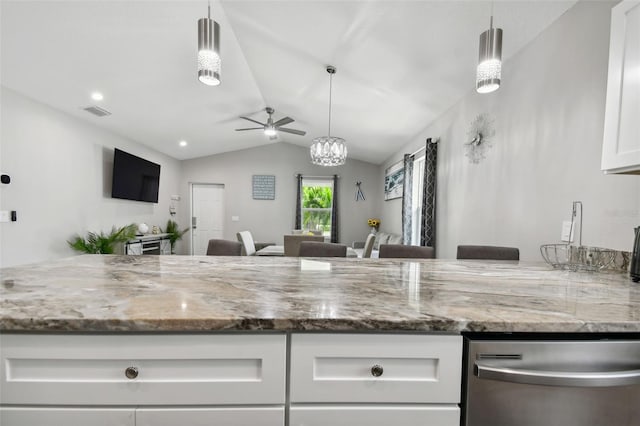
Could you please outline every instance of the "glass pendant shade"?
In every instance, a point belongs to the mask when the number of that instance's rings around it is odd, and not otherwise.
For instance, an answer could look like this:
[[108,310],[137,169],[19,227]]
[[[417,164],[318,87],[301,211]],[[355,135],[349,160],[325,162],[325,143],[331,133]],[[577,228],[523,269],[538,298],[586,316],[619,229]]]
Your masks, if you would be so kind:
[[345,163],[347,155],[347,149],[346,142],[343,138],[327,136],[324,136],[313,139],[310,152],[312,163],[316,165],[327,166],[339,166]]
[[339,166],[345,164],[347,156],[347,148],[345,139],[338,137],[331,136],[331,117],[332,95],[332,78],[336,71],[335,67],[328,65],[326,70],[330,75],[329,106],[328,135],[313,139],[310,149],[310,155],[313,164],[323,166]]
[[492,21],[490,29],[484,32],[480,35],[479,50],[479,59],[477,68],[476,83],[476,89],[478,93],[489,93],[498,89],[501,82],[501,61],[502,39],[502,29],[492,27]]
[[220,84],[221,59],[219,53],[220,32],[218,23],[207,17],[198,20],[198,80],[206,85],[215,86]]

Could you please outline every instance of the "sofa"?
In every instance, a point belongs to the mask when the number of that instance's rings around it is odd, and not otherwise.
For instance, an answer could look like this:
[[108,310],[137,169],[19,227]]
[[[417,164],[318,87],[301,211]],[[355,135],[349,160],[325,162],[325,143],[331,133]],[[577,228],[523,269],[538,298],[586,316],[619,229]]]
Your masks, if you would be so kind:
[[[371,256],[373,258],[378,258],[380,244],[402,244],[402,236],[398,234],[383,232],[385,231],[377,231]],[[365,241],[359,241],[357,242],[353,242],[352,246],[358,255],[358,257],[362,257]]]

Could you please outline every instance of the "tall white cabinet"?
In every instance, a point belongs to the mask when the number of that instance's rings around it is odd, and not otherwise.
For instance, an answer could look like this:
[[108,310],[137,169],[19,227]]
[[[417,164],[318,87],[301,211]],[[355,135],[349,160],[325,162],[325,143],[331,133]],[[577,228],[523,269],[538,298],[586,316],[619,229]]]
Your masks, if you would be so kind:
[[606,173],[627,173],[640,174],[640,0],[624,0],[612,9],[608,76],[602,161],[601,169]]

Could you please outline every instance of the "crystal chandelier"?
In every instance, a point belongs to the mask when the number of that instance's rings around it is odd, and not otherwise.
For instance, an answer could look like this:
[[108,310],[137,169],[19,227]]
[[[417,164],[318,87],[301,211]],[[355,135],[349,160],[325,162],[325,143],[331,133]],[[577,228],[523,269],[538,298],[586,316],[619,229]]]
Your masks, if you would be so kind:
[[208,14],[207,18],[202,18],[198,20],[198,78],[200,82],[210,86],[216,86],[220,84],[220,79],[221,61],[219,53],[220,33],[219,24],[210,18],[210,3],[208,6]]
[[336,72],[336,68],[332,66],[327,66],[326,70],[330,76],[329,107],[328,135],[313,139],[310,149],[310,153],[313,164],[324,166],[339,166],[345,163],[347,155],[347,149],[346,142],[343,138],[331,136],[331,128],[332,80],[333,76]]
[[479,50],[479,60],[477,68],[476,83],[476,89],[478,93],[489,93],[498,89],[501,82],[501,61],[502,39],[502,29],[498,28],[493,28],[493,12],[490,21],[490,28],[480,35]]

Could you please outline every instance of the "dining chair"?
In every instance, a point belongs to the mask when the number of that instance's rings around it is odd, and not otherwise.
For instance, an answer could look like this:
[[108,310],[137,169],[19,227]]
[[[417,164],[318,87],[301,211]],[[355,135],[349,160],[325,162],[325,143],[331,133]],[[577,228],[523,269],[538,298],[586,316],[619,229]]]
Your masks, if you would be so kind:
[[306,235],[299,235],[284,235],[284,256],[295,257],[299,256],[300,244],[304,241],[311,241],[324,242],[324,236]]
[[241,231],[236,234],[238,240],[242,245],[244,250],[243,254],[247,256],[251,256],[255,255],[256,249],[254,241],[252,235],[250,231]]
[[457,248],[457,259],[469,259],[492,260],[512,260],[519,261],[519,249],[511,247],[488,246],[476,245],[459,245]]
[[211,256],[240,256],[242,249],[242,243],[239,242],[220,239],[209,239],[206,255]]
[[299,256],[302,257],[346,257],[347,251],[346,245],[333,243],[329,243],[314,241],[300,241]]
[[379,247],[379,258],[416,258],[431,259],[435,258],[435,251],[433,247],[396,244],[381,244]]
[[364,245],[363,250],[362,258],[371,258],[371,255],[373,248],[375,240],[375,234],[368,234],[368,235]]

